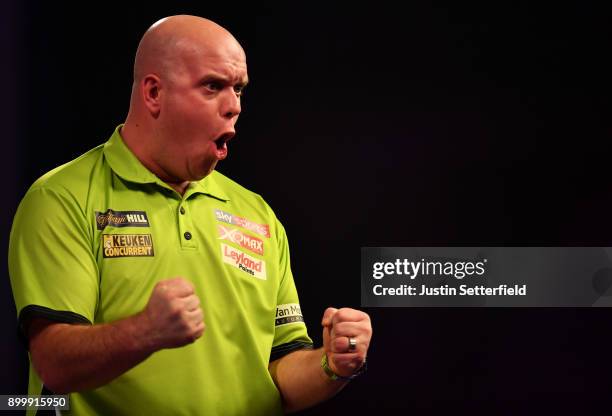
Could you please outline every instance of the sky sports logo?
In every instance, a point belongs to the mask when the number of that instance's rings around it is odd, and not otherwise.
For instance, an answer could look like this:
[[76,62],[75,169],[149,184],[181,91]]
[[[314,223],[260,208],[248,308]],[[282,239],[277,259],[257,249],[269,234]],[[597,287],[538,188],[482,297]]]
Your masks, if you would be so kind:
[[240,230],[220,225],[218,225],[219,238],[222,240],[227,240],[239,245],[242,247],[259,255],[264,255],[263,242],[261,239],[242,233]]
[[248,220],[244,218],[240,217],[234,215],[218,209],[215,209],[215,215],[217,220],[230,224],[239,226],[243,228],[247,229],[260,235],[267,238],[270,238],[269,225],[265,224],[259,224]]
[[245,253],[226,244],[221,243],[222,257],[223,262],[241,270],[259,279],[263,280],[267,280],[265,262],[262,260],[254,258]]

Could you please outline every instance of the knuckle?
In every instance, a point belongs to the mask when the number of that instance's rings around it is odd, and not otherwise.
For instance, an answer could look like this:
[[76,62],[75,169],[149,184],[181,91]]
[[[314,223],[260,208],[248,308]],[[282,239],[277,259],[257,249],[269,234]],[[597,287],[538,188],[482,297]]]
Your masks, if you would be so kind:
[[328,307],[325,311],[324,313],[324,317],[329,319],[332,318],[335,313],[336,313],[337,309],[332,307]]
[[350,315],[351,314],[347,313],[347,308],[342,308],[335,314],[333,318],[334,324],[342,322],[347,321]]
[[348,328],[347,327],[346,323],[342,322],[340,322],[333,326],[336,330],[336,334],[339,336],[345,336],[345,334]]
[[168,289],[168,286],[164,284],[161,285],[154,288],[153,294],[161,298],[167,298],[170,292]]
[[334,339],[338,337],[337,332],[335,327],[332,327],[329,333],[329,337],[330,335],[331,339]]
[[338,351],[344,348],[344,340],[340,338],[335,338],[333,341],[333,346],[334,350]]
[[193,341],[198,340],[196,339],[200,338],[203,333],[203,328],[201,324],[198,324],[194,325],[191,332],[191,336],[193,339]]
[[171,316],[175,317],[179,317],[182,315],[183,309],[177,302],[171,302],[169,308],[168,307]]
[[339,308],[338,312],[341,316],[346,318],[346,317],[354,312],[354,309],[348,308],[349,307],[344,307],[340,309]]
[[188,321],[185,318],[184,314],[180,312],[179,312],[174,315],[174,319],[179,328],[184,329],[186,329],[188,325]]

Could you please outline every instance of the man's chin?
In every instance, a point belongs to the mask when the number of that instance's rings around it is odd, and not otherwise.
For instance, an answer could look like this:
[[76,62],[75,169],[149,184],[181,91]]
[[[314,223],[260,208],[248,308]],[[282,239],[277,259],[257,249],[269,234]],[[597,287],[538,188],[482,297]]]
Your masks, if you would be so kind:
[[216,160],[214,163],[209,164],[208,168],[206,169],[201,170],[193,172],[190,172],[190,177],[191,177],[190,181],[199,181],[203,179],[207,176],[211,174],[215,169],[217,164]]

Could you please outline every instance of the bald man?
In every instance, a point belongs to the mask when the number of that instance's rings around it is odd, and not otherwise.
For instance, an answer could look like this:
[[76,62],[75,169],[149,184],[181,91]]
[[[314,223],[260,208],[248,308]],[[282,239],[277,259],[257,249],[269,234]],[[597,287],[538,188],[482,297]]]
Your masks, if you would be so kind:
[[315,350],[305,328],[291,272],[285,231],[265,201],[214,170],[217,163],[226,158],[241,108],[240,97],[248,81],[245,53],[233,35],[212,21],[192,16],[173,16],[156,22],[143,36],[136,53],[130,109],[125,124],[120,125],[107,143],[38,179],[21,202],[11,233],[9,268],[21,327],[29,342],[31,364],[29,394],[71,393],[72,414],[171,414],[268,415],[299,410],[331,397],[363,370],[372,331],[368,315],[358,310],[328,308],[321,318],[324,346]]

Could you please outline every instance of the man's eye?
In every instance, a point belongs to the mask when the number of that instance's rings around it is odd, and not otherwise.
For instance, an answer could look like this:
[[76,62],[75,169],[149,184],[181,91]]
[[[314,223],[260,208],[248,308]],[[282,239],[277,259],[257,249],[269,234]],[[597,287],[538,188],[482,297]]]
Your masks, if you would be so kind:
[[221,89],[222,87],[220,83],[216,82],[209,82],[205,84],[205,86],[206,88],[213,91],[217,91]]
[[236,86],[235,88],[234,86],[234,90],[236,94],[236,95],[241,96],[244,94],[244,86]]

